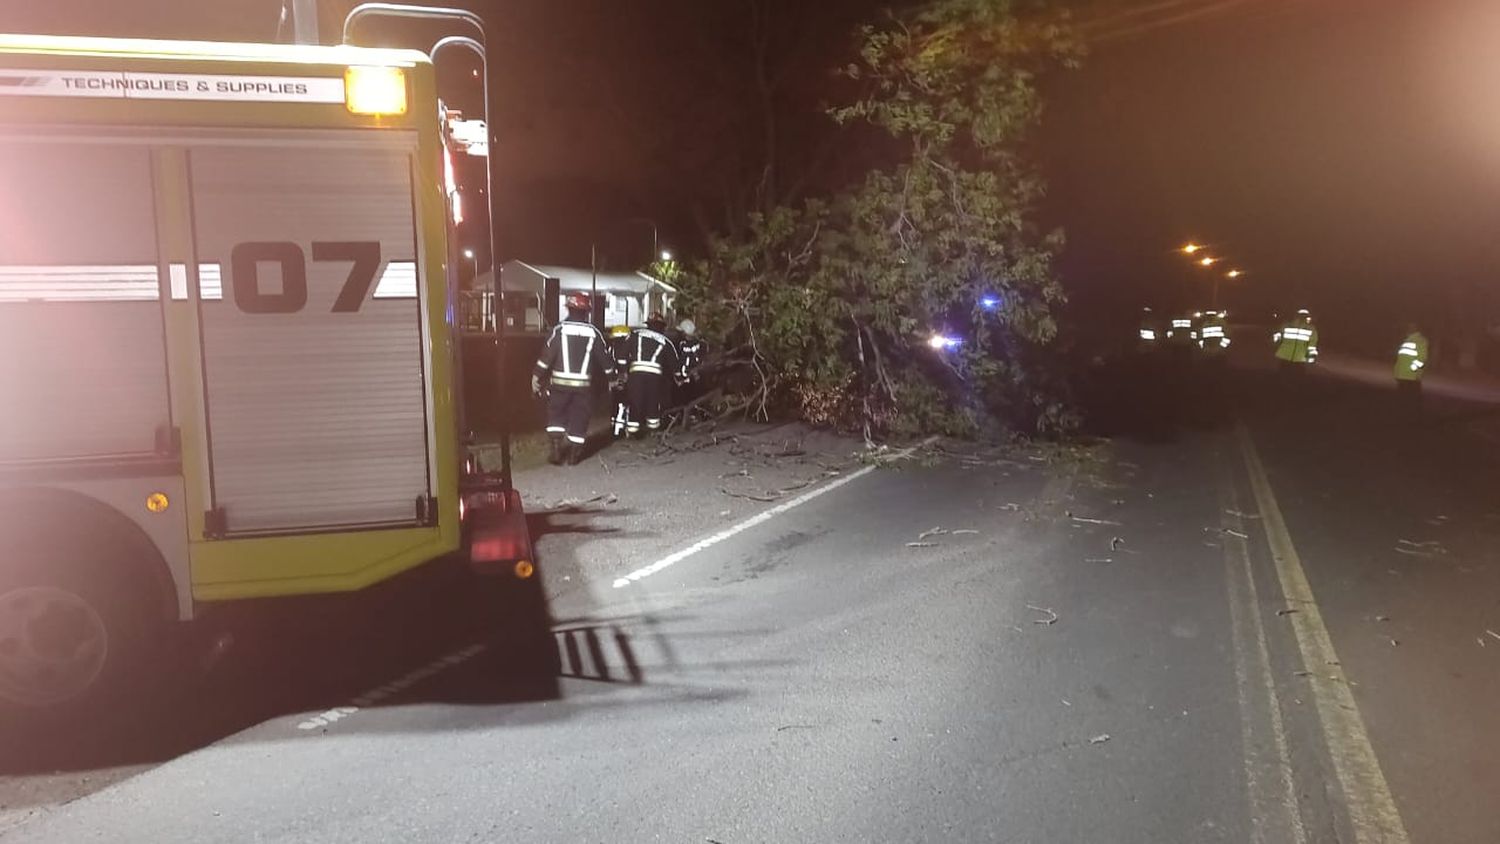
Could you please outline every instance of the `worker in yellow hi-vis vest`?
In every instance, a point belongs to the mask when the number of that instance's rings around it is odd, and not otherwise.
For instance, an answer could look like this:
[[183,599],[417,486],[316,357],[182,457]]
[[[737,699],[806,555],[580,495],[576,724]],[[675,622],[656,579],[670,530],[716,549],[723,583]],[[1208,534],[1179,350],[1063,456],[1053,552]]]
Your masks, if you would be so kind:
[[1302,372],[1308,364],[1315,363],[1318,353],[1318,332],[1307,309],[1300,309],[1292,319],[1277,329],[1273,336],[1276,346],[1275,355],[1282,370],[1290,372]]
[[1415,324],[1410,324],[1405,338],[1397,350],[1394,368],[1394,374],[1403,403],[1413,412],[1419,412],[1422,404],[1422,380],[1426,370],[1429,356],[1429,345],[1428,340]]

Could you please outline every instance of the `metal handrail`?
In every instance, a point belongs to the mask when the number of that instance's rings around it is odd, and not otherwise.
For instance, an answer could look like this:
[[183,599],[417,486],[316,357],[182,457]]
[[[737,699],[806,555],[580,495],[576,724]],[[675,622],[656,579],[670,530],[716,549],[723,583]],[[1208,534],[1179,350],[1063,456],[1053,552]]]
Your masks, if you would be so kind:
[[[461,46],[477,54],[482,64],[483,117],[488,144],[494,124],[490,119],[491,105],[486,49],[487,34],[483,20],[479,15],[466,9],[383,2],[367,2],[357,6],[346,15],[343,30],[343,43],[352,44],[355,29],[360,20],[372,16],[385,16],[398,18],[458,22],[471,26],[478,34],[478,38],[454,35],[439,39],[428,52],[435,64],[437,55],[448,47]],[[492,268],[498,256],[492,155],[486,155],[486,183],[489,223],[489,244]],[[508,420],[501,416],[501,473],[506,487],[511,484],[511,434]],[[504,319],[494,319],[497,341],[495,345],[497,379],[504,370]],[[496,285],[499,290],[499,279],[496,271]],[[503,383],[498,387],[503,391]]]
[[379,2],[367,2],[359,5],[350,11],[345,20],[342,37],[343,44],[352,44],[353,30],[358,21],[366,16],[377,15],[415,19],[442,20],[457,20],[470,24],[479,32],[481,41],[485,40],[486,34],[482,18],[475,13],[466,9]]

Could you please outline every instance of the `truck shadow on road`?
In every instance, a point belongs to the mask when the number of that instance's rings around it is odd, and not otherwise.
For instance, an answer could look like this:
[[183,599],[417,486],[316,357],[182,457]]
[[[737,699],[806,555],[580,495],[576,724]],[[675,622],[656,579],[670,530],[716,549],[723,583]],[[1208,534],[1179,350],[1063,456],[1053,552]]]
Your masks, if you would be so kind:
[[[208,609],[201,638],[220,647],[186,647],[156,667],[156,678],[131,701],[115,701],[84,716],[52,714],[0,723],[0,777],[93,771],[159,764],[248,730],[285,727],[292,736],[306,719],[362,703],[366,709],[434,702],[497,706],[558,699],[563,676],[639,684],[646,680],[622,621],[606,626],[573,624],[554,630],[545,583],[548,562],[542,559],[532,580],[475,577],[460,560],[442,560],[354,594],[237,603]],[[621,534],[582,508],[570,507],[528,516],[534,535],[565,533]],[[0,805],[16,805],[1,782]],[[605,647],[624,658],[604,659]]]

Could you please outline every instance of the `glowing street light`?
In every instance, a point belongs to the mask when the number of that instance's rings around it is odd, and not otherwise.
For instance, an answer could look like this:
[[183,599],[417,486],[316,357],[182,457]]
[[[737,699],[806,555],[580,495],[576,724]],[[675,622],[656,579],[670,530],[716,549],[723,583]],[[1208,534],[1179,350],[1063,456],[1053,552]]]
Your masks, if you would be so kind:
[[1204,267],[1210,267],[1216,263],[1218,263],[1220,259],[1212,257],[1204,257],[1197,262]]
[[673,253],[669,250],[662,250],[660,253],[660,259],[664,262],[671,262],[673,259]]
[[1242,270],[1236,269],[1232,269],[1226,273],[1226,277],[1230,279],[1235,279],[1240,277],[1244,274]]
[[1185,254],[1192,255],[1205,248],[1204,246],[1194,243],[1188,243],[1180,249]]

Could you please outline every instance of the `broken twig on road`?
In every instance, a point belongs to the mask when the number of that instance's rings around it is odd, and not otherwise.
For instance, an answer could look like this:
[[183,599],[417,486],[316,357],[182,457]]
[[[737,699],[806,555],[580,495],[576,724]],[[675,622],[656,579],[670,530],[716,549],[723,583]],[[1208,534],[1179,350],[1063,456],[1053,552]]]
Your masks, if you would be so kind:
[[773,495],[760,495],[752,493],[743,493],[734,491],[721,487],[720,492],[730,497],[746,499],[761,502],[772,502],[776,501],[781,497],[779,494]]
[[1105,743],[1111,740],[1111,736],[1108,733],[1095,736],[1089,739],[1088,742],[1091,745],[1097,745]]
[[1028,604],[1026,608],[1035,612],[1043,614],[1048,617],[1043,618],[1033,619],[1033,623],[1046,626],[1052,625],[1058,622],[1059,618],[1058,614],[1052,609],[1040,607]]
[[1067,511],[1066,516],[1073,521],[1079,523],[1112,526],[1124,526],[1121,522],[1110,520],[1087,517],[1075,515],[1071,511]]

